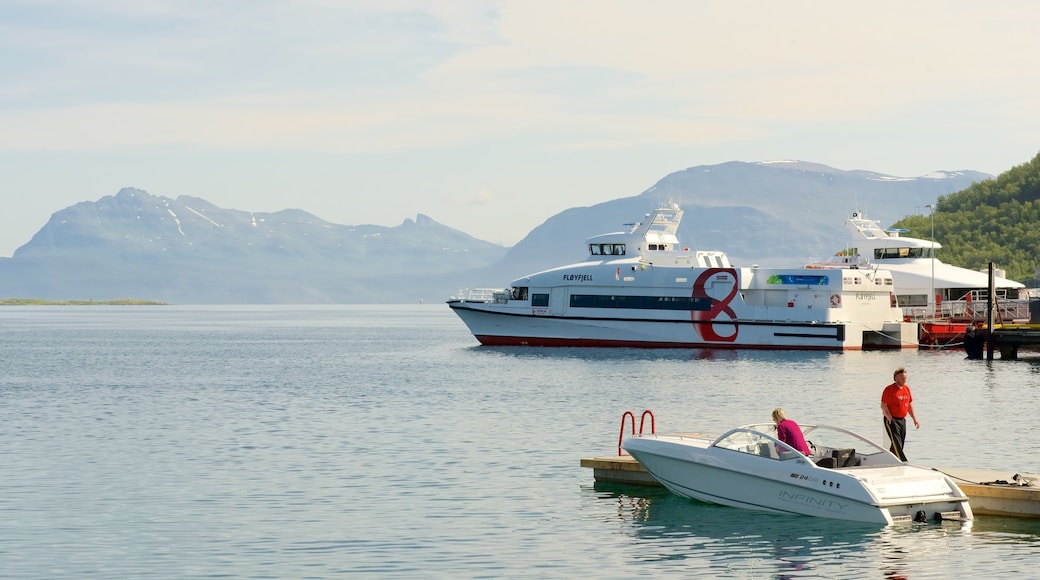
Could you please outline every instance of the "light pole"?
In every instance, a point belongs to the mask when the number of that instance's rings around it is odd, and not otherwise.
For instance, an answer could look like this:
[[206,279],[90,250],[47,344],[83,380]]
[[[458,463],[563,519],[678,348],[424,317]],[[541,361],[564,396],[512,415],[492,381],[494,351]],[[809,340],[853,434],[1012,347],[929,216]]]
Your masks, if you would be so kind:
[[935,253],[934,228],[934,218],[935,204],[930,204],[925,206],[930,209],[931,227],[931,250],[930,254],[931,268],[931,282],[930,293],[928,303],[931,308],[932,316],[935,317],[935,300],[934,277]]

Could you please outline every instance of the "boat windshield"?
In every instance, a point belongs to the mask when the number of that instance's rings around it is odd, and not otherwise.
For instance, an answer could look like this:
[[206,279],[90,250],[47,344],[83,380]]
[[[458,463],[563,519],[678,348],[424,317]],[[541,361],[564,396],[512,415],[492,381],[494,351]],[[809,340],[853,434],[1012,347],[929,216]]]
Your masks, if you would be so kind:
[[599,243],[595,243],[593,244],[589,244],[589,248],[590,254],[595,256],[600,255],[626,255],[626,244],[606,243],[601,244]]
[[934,248],[929,247],[889,247],[885,248],[875,248],[873,257],[877,260],[907,258],[931,258],[935,256]]
[[[713,443],[715,447],[782,460],[804,456],[775,438],[775,425],[771,423],[763,423],[744,426],[730,431],[720,437]],[[833,450],[853,449],[858,456],[865,457],[878,455],[889,456],[892,461],[898,461],[885,449],[876,443],[853,432],[837,427],[822,425],[801,425],[803,434],[813,453],[813,457],[824,455],[830,455]],[[878,458],[870,463],[889,463],[888,458]]]
[[716,447],[775,459],[786,460],[804,456],[791,447],[760,430],[768,427],[764,425],[735,429],[723,435],[712,444]]
[[823,425],[801,425],[803,435],[807,441],[812,441],[816,447],[824,447],[836,449],[845,448],[855,448],[860,455],[871,455],[875,453],[888,453],[886,449],[873,441],[855,433],[838,427]]

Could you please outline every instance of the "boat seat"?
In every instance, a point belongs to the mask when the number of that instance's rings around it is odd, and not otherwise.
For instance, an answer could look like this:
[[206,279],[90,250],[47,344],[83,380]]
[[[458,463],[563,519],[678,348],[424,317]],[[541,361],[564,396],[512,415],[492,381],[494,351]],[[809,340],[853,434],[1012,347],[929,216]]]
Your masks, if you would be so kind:
[[837,468],[858,466],[860,463],[856,456],[855,449],[850,448],[848,449],[833,449],[830,457],[823,457],[816,461],[816,466],[827,468]]
[[850,448],[848,449],[836,449],[831,452],[835,463],[835,467],[850,467],[859,465],[856,455],[855,449]]

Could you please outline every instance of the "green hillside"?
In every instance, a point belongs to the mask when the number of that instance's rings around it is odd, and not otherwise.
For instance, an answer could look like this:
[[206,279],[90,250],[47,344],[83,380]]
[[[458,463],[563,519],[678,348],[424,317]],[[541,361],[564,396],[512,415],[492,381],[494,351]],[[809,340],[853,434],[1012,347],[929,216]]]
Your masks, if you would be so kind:
[[1022,282],[1029,286],[1035,286],[1040,252],[1040,153],[1029,162],[1015,167],[995,178],[976,183],[964,190],[939,197],[933,217],[928,214],[906,217],[892,226],[909,229],[909,236],[924,239],[932,239],[932,219],[934,216],[934,239],[943,245],[938,257],[944,262],[971,269],[985,269],[991,261],[995,266],[1006,270],[1008,278]]

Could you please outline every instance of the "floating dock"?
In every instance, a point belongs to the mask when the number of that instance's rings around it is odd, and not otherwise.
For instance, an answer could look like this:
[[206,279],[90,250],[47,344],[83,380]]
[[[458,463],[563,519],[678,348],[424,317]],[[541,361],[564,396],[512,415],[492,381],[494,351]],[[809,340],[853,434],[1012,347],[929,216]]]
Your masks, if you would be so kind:
[[[968,469],[936,469],[951,477],[968,497],[974,515],[984,515],[1025,518],[1040,518],[1040,475],[1018,473],[1010,474],[992,471]],[[583,467],[592,468],[595,481],[636,485],[661,486],[635,459],[627,455],[611,457],[582,458],[579,463]]]
[[1025,324],[999,324],[994,327],[992,334],[997,350],[999,350],[1001,359],[1018,359],[1019,348],[1034,349],[1040,345],[1040,324],[1033,323]]

